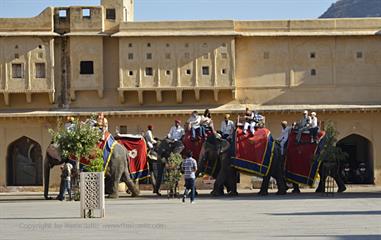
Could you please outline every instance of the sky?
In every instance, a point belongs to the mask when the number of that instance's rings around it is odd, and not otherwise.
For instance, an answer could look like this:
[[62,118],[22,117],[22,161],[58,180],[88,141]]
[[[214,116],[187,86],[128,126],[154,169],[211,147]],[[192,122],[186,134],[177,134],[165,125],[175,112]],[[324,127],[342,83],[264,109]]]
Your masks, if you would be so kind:
[[[248,20],[307,19],[314,19],[319,17],[336,0],[135,0],[135,21],[141,21],[164,20],[200,20],[215,19]],[[67,6],[74,5],[91,6],[100,4],[100,0],[0,0],[0,18],[7,17],[31,17],[40,13],[46,6]]]

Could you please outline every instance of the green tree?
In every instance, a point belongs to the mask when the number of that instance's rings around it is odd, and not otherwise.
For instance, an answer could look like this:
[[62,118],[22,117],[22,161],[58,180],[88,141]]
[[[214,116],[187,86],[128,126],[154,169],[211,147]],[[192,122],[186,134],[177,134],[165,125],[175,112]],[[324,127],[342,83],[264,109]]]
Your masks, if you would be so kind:
[[328,122],[328,123],[325,130],[326,133],[325,138],[325,142],[323,148],[320,153],[318,160],[322,162],[322,164],[328,167],[336,165],[334,164],[339,164],[347,158],[348,158],[348,154],[347,153],[342,151],[342,149],[336,146],[337,140],[338,131],[335,128],[332,122]]
[[53,141],[59,148],[62,157],[67,158],[74,156],[77,160],[77,169],[79,173],[80,159],[83,158],[90,158],[90,155],[96,151],[96,145],[102,137],[102,134],[99,129],[87,124],[80,122],[79,119],[75,119],[70,126],[68,125],[65,127],[61,120],[58,121],[56,130],[49,129],[50,134],[52,135]]

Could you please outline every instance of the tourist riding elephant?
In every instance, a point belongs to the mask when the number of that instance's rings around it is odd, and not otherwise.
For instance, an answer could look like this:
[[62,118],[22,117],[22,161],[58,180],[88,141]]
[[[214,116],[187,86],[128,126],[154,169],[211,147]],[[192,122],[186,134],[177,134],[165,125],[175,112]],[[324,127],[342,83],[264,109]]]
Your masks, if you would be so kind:
[[[201,171],[210,174],[216,179],[212,193],[214,195],[224,195],[224,184],[227,188],[230,195],[237,195],[237,180],[236,169],[231,166],[232,151],[230,147],[230,143],[226,140],[217,138],[213,136],[207,139],[200,154],[200,158],[199,167]],[[274,148],[273,159],[268,175],[263,178],[261,189],[259,193],[261,195],[267,195],[270,179],[272,177],[276,179],[278,188],[277,194],[286,194],[286,186],[284,176],[284,172],[282,168],[282,160],[280,152],[280,145],[276,144]],[[210,170],[203,170],[206,164]]]
[[[107,175],[112,182],[111,189],[107,189],[107,183],[106,186],[106,192],[110,193],[109,197],[114,198],[118,198],[118,184],[121,182],[125,182],[128,188],[131,192],[133,197],[139,195],[139,191],[131,179],[129,170],[128,165],[128,152],[126,148],[120,144],[116,143],[113,150],[108,166]],[[44,162],[44,195],[45,199],[51,199],[48,195],[49,188],[50,172],[51,168],[57,165],[63,164],[64,160],[60,156],[59,150],[52,145],[50,145],[47,150],[46,155]]]
[[153,165],[156,164],[156,171],[153,171],[151,175],[152,182],[153,188],[153,192],[157,194],[157,195],[161,195],[160,193],[160,189],[163,177],[164,170],[165,168],[165,164],[171,153],[178,154],[179,154],[183,151],[184,147],[183,143],[180,141],[173,141],[167,138],[162,140],[158,140],[154,150],[155,151],[157,156],[157,160],[155,160],[149,159],[151,172],[153,168],[154,169]]

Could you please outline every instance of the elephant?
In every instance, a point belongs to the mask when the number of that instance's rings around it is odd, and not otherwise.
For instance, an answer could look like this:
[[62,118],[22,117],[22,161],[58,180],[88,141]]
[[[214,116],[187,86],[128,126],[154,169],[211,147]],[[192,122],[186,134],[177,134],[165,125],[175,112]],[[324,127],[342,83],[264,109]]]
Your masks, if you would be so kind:
[[[231,144],[227,140],[218,138],[215,136],[210,136],[203,146],[200,156],[199,168],[207,173],[204,169],[205,162],[208,162],[207,166],[213,165],[215,170],[210,173],[216,180],[213,188],[212,195],[218,196],[224,194],[224,186],[226,186],[230,195],[237,195],[237,180],[236,169],[231,166],[231,158],[233,154],[230,146]],[[283,168],[283,164],[279,144],[275,143],[272,163],[270,167],[268,175],[263,177],[262,185],[258,194],[261,195],[267,195],[270,179],[272,177],[276,179],[278,190],[277,195],[282,195],[286,194],[286,186]]]
[[156,164],[156,175],[153,171],[151,174],[151,179],[153,187],[153,192],[160,196],[160,190],[162,182],[164,170],[165,170],[165,164],[171,153],[176,153],[181,154],[182,150],[183,152],[184,147],[183,143],[180,141],[173,141],[167,138],[166,138],[162,140],[158,140],[156,146],[155,144],[154,151],[155,151],[157,156],[157,160],[155,160],[149,159],[150,169],[154,169],[152,165]]
[[[336,161],[323,161],[320,167],[318,173],[319,171],[320,178],[318,186],[315,191],[317,193],[324,193],[326,189],[326,180],[328,176],[331,176],[337,184],[338,188],[337,192],[340,193],[346,191],[346,187],[344,182],[340,176],[339,172],[340,170],[340,166],[339,161],[334,160]],[[298,184],[293,183],[293,193],[300,193],[300,189]]]
[[[110,179],[111,184],[106,184],[106,192],[109,193],[109,198],[118,198],[118,186],[119,182],[125,182],[128,188],[131,192],[133,196],[139,196],[139,190],[130,177],[128,165],[128,152],[126,148],[120,144],[116,143],[112,154],[110,160],[107,171],[106,178]],[[59,151],[52,143],[48,148],[46,152],[46,156],[44,162],[44,195],[45,199],[51,199],[48,195],[49,188],[50,172],[51,168],[58,165],[62,164],[66,161],[61,158]],[[78,175],[74,173],[75,177]],[[107,188],[109,185],[110,189]]]

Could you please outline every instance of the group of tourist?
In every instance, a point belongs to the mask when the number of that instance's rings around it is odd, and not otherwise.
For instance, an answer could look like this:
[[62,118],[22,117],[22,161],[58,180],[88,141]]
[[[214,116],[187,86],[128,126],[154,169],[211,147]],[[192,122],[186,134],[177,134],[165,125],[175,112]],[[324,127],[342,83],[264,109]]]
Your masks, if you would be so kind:
[[[205,139],[209,133],[217,133],[224,139],[231,141],[233,138],[236,126],[243,125],[243,134],[247,135],[248,130],[251,137],[255,134],[255,129],[264,125],[265,117],[257,112],[246,108],[243,117],[239,117],[236,124],[230,119],[230,114],[225,114],[224,119],[220,125],[220,129],[216,132],[209,108],[205,110],[201,116],[197,111],[193,111],[183,128],[180,120],[176,119],[170,129],[167,135],[167,139],[173,142],[181,141],[185,134],[185,128],[190,131],[192,141],[199,139]],[[309,131],[311,143],[317,143],[318,124],[318,120],[315,112],[312,112],[310,116],[307,111],[303,111],[303,117],[298,123],[294,122],[290,127],[286,121],[281,121],[281,133],[277,140],[280,144],[281,148],[281,154],[284,155],[284,149],[288,139],[291,130],[297,131],[297,143],[301,144],[301,137],[303,132]],[[184,202],[189,190],[191,193],[191,202],[194,202],[194,187],[195,173],[197,170],[197,163],[192,156],[192,152],[188,152],[182,166],[184,172],[185,184],[185,190],[183,200]],[[72,167],[67,160],[61,168],[62,172],[61,177],[61,185],[60,192],[58,199],[63,201],[66,190],[69,195],[69,199],[71,199],[70,182],[70,178]],[[103,113],[99,113],[96,119],[93,118],[86,120],[86,123],[96,126],[103,132],[108,131],[108,122]],[[157,143],[153,133],[153,125],[148,125],[144,136],[149,150],[153,149]],[[72,117],[68,117],[64,127],[68,130],[72,130],[75,126],[75,119]],[[244,122],[240,122],[242,118]]]

